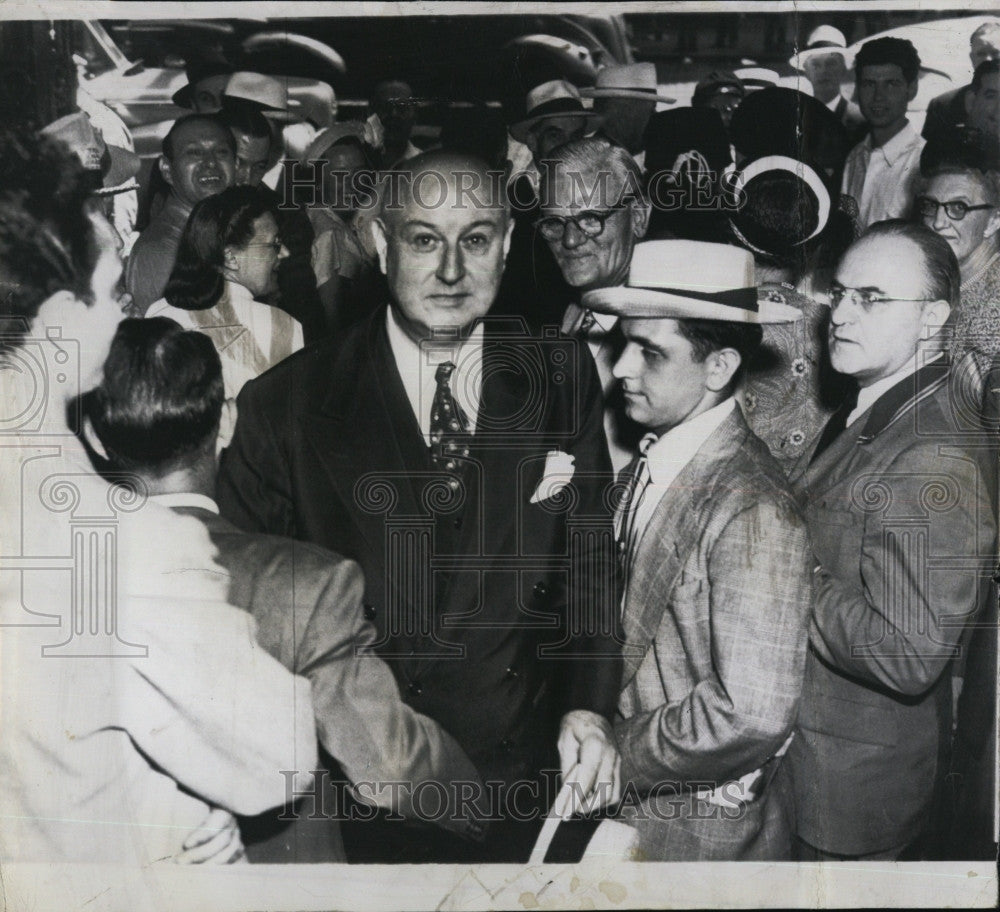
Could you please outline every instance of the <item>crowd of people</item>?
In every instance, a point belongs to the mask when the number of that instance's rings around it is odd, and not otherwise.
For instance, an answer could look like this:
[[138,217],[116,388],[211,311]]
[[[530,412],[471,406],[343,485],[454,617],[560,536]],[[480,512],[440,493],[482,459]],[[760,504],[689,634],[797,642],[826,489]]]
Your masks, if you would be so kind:
[[0,139],[0,348],[6,423],[18,435],[1,449],[0,859],[118,862],[527,862],[548,813],[587,835],[610,819],[628,827],[622,851],[639,860],[900,860],[995,857],[997,621],[997,359],[1000,354],[1000,19],[971,34],[972,82],[933,103],[921,135],[908,118],[921,63],[910,41],[874,38],[852,58],[838,30],[822,25],[792,59],[813,93],[772,85],[766,71],[710,73],[683,108],[659,90],[653,64],[607,65],[583,88],[556,71],[527,91],[522,111],[497,130],[495,108],[470,105],[428,150],[412,142],[419,101],[396,75],[372,88],[369,119],[334,123],[291,154],[278,79],[194,65],[151,179],[137,186],[140,162],[81,110],[41,129],[7,128]]

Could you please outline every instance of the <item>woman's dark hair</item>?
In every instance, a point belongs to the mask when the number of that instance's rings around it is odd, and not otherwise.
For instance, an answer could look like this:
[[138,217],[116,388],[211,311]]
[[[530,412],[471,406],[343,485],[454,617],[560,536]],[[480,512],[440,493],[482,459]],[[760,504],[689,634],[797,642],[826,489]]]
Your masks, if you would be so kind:
[[214,445],[225,395],[220,358],[211,339],[198,331],[185,330],[170,318],[156,317],[144,319],[125,319],[118,327],[105,363],[102,382],[87,403],[93,427],[106,451],[111,469],[123,471],[140,471],[160,476],[186,458]]
[[36,317],[40,306],[57,291],[68,290],[81,300],[90,302],[90,283],[100,251],[90,217],[95,205],[89,198],[93,183],[76,156],[59,141],[38,137],[25,129],[0,129],[0,320],[3,324],[0,351],[19,345]]
[[743,189],[743,198],[739,209],[730,215],[730,225],[734,230],[734,241],[752,253],[758,263],[786,268],[802,269],[806,260],[805,242],[817,227],[819,220],[819,202],[816,194],[805,181],[786,171],[769,171],[761,174],[749,181]]
[[741,363],[730,382],[730,389],[735,387],[743,373],[747,364],[760,346],[763,336],[763,329],[760,324],[702,319],[693,319],[685,318],[677,320],[679,333],[691,343],[693,361],[702,362],[713,352],[728,348],[736,350],[741,358]]
[[205,198],[196,204],[190,215],[179,245],[177,258],[165,291],[165,298],[171,306],[190,311],[207,309],[215,305],[223,294],[225,283],[223,273],[225,248],[230,246],[243,247],[253,238],[255,220],[267,213],[276,214],[273,206],[257,188],[246,186],[233,186],[216,195]]

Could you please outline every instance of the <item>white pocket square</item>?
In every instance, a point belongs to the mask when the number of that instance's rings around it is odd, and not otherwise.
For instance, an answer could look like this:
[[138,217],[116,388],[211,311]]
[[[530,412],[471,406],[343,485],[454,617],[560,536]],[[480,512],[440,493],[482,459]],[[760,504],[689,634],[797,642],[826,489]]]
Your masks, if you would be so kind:
[[560,450],[552,450],[547,453],[543,476],[530,499],[530,503],[536,503],[551,498],[560,492],[573,478],[575,457]]

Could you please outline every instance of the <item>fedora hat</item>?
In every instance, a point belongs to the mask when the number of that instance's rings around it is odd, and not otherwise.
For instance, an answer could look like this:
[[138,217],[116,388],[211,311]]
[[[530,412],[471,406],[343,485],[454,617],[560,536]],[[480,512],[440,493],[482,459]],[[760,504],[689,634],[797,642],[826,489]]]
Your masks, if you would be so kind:
[[797,70],[803,70],[805,61],[811,57],[833,53],[839,53],[844,57],[845,65],[850,69],[853,65],[853,56],[847,49],[845,36],[837,29],[828,25],[820,25],[808,37],[805,47],[793,54],[789,61],[790,65]]
[[78,158],[86,170],[100,173],[101,185],[95,192],[102,195],[109,195],[139,188],[135,180],[141,165],[140,157],[132,151],[105,143],[100,131],[94,127],[88,116],[82,111],[65,116],[42,128],[39,133],[64,143]]
[[579,92],[575,86],[565,80],[550,80],[535,87],[527,94],[526,105],[527,117],[509,126],[509,131],[514,138],[523,143],[527,142],[528,135],[536,125],[547,119],[555,117],[577,116],[586,118],[588,131],[596,129],[603,121],[599,114],[584,107]]
[[801,316],[800,311],[790,306],[767,300],[758,302],[754,260],[750,252],[730,245],[688,240],[655,240],[637,243],[633,251],[628,280],[624,286],[596,289],[584,293],[581,300],[584,307],[625,318],[703,319],[760,324],[793,322]]
[[272,120],[282,123],[305,118],[300,112],[301,104],[299,100],[291,97],[286,83],[275,77],[254,72],[238,71],[231,75],[222,98],[223,108],[250,107],[256,108]]
[[185,108],[193,108],[194,101],[193,94],[193,87],[202,80],[216,76],[232,75],[233,71],[232,66],[222,55],[213,55],[196,58],[187,62],[185,68],[185,73],[188,80],[187,84],[181,87],[172,97],[173,104]]
[[653,101],[673,104],[678,99],[659,94],[655,64],[651,63],[638,63],[618,66],[606,66],[598,71],[595,86],[580,89],[580,96],[595,98],[618,98]]

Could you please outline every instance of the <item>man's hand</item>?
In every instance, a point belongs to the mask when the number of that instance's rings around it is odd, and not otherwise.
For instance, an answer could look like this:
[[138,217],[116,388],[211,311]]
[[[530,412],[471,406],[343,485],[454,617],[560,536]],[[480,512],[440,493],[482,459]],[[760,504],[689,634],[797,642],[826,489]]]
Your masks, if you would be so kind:
[[244,860],[245,853],[236,820],[232,814],[220,808],[213,808],[199,827],[191,833],[182,846],[183,851],[173,859],[177,864],[230,864]]
[[610,724],[601,715],[585,710],[573,710],[562,717],[558,745],[563,783],[561,807],[555,807],[555,813],[565,819],[576,813],[589,813],[619,800],[621,796],[620,771],[621,763]]

